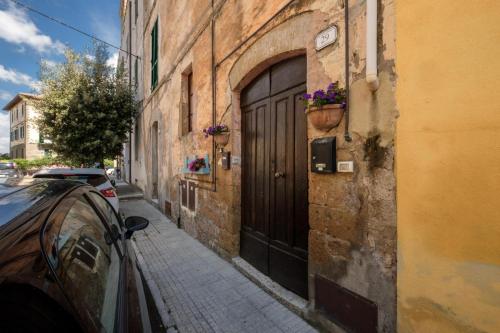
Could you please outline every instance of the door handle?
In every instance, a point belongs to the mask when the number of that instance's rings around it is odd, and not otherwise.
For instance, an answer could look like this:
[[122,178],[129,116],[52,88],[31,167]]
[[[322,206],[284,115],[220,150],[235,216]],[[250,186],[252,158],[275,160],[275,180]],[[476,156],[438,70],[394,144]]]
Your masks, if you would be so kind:
[[277,178],[284,177],[285,175],[285,174],[281,172],[277,172],[274,174],[275,178]]

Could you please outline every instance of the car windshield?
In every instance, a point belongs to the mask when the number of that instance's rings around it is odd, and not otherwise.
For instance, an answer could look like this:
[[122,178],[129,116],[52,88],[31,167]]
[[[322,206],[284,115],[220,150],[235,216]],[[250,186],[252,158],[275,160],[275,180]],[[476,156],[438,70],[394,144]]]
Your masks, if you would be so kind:
[[13,163],[0,163],[0,170],[16,169],[15,168]]
[[36,178],[40,178],[59,179],[63,179],[74,180],[86,183],[95,187],[106,183],[107,179],[104,175],[92,174],[41,174],[33,176]]

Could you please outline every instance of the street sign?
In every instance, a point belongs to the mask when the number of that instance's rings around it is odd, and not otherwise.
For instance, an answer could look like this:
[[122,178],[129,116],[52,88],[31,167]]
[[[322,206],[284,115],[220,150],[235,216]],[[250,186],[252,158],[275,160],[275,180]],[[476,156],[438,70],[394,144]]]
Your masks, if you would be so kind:
[[316,51],[318,51],[334,43],[337,39],[337,28],[336,26],[332,26],[322,31],[316,36],[315,43],[315,47]]

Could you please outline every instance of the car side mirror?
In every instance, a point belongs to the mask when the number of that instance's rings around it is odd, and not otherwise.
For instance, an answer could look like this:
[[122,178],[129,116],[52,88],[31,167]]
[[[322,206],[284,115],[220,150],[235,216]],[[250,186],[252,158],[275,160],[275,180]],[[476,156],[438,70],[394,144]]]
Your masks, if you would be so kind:
[[138,216],[130,216],[125,219],[126,234],[125,234],[127,239],[130,239],[132,235],[135,231],[143,230],[144,229],[149,225],[149,221],[146,219],[142,217]]

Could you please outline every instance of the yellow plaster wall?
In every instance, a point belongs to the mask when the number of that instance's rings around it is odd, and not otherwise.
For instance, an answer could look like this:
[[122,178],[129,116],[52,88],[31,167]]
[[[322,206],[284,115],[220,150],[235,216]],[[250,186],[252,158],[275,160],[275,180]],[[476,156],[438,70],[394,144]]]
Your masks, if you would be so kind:
[[400,115],[397,126],[396,163],[397,175],[398,230],[398,332],[500,332],[500,68],[500,0],[467,1],[445,0],[399,0],[396,5],[397,29],[397,103]]

